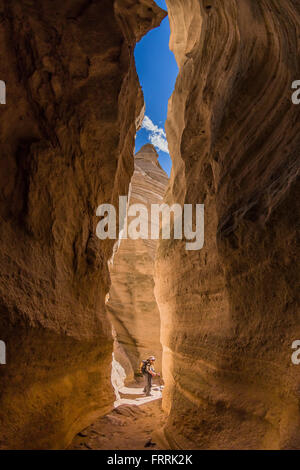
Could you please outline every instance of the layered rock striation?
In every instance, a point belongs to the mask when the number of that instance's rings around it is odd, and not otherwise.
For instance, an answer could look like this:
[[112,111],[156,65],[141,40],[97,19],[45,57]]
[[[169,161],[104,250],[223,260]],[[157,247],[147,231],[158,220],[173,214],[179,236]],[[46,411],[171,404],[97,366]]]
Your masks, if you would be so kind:
[[291,363],[292,341],[300,338],[299,283],[299,250],[296,245],[299,220],[299,188],[300,108],[291,103],[291,83],[300,76],[299,57],[300,6],[298,1],[292,0],[254,2],[250,0],[167,0],[171,25],[171,46],[181,70],[169,106],[167,135],[174,168],[165,199],[167,203],[205,204],[205,245],[201,251],[186,251],[184,242],[160,243],[156,268],[156,295],[162,319],[163,367],[166,384],[163,403],[169,417],[163,436],[166,445],[176,448],[235,449],[300,449],[299,423],[300,377],[299,368]]
[[[134,240],[129,238],[121,240],[118,249],[109,266],[111,281],[111,285],[107,307],[110,318],[114,326],[118,340],[129,358],[133,371],[137,371],[141,360],[153,355],[157,357],[156,366],[157,370],[161,370],[161,357],[162,349],[160,341],[160,316],[154,295],[154,263],[157,244],[157,240],[147,239]],[[168,177],[159,165],[157,152],[151,144],[146,144],[135,156],[135,168],[130,187],[130,196],[128,202],[128,207],[142,203],[148,212],[148,232],[150,239],[151,221],[151,204],[162,204],[164,195],[168,182]],[[128,216],[128,227],[134,218]]]
[[75,433],[111,408],[114,398],[110,380],[112,353],[111,327],[106,316],[104,298],[109,289],[109,276],[107,262],[112,253],[113,241],[101,242],[95,236],[97,206],[105,202],[117,203],[119,194],[127,194],[134,164],[132,156],[136,129],[143,106],[143,99],[134,64],[134,45],[147,31],[158,25],[166,14],[151,0],[98,0],[94,1],[68,0],[8,1],[0,0],[0,78],[6,82],[7,93],[6,102],[0,109],[0,218],[0,338],[7,344],[7,365],[0,368],[0,448],[63,448],[70,442]]

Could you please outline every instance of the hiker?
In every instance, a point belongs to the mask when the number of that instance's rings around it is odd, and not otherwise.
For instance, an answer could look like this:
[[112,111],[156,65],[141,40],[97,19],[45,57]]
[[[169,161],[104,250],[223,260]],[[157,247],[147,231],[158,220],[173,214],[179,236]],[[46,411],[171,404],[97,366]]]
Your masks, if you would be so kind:
[[155,372],[154,365],[154,363],[156,359],[153,355],[146,360],[143,360],[141,364],[141,371],[144,377],[144,390],[143,390],[146,395],[147,396],[151,396],[152,378],[156,376],[160,376],[160,374]]

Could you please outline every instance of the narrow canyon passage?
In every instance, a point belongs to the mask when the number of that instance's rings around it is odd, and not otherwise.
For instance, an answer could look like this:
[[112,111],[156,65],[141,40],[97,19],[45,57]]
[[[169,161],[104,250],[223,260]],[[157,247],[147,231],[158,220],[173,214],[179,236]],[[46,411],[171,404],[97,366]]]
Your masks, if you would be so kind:
[[[109,318],[114,328],[119,345],[115,353],[117,359],[127,371],[128,380],[133,378],[132,374],[137,371],[141,361],[153,355],[156,357],[156,367],[159,372],[162,368],[162,347],[160,341],[160,315],[154,294],[154,266],[156,250],[158,240],[140,239],[134,240],[129,238],[120,241],[115,248],[115,252],[109,263],[109,268],[111,280],[111,286],[106,305]],[[134,158],[135,167],[129,190],[128,207],[143,203],[146,211],[151,214],[151,204],[161,204],[168,184],[168,177],[159,164],[158,155],[153,145],[147,143],[136,154]],[[146,222],[150,234],[151,228],[151,217]],[[123,360],[121,356],[121,348],[127,356],[127,360]],[[128,226],[134,217],[128,217]],[[128,360],[131,366],[131,372],[127,368]]]
[[[169,15],[152,0],[13,0],[0,0],[0,83],[5,82],[6,98],[0,100],[0,343],[6,349],[0,353],[0,449],[184,449],[189,450],[300,449],[300,364],[291,360],[294,344],[300,342],[299,253],[300,187],[300,106],[292,102],[292,84],[300,78],[300,0],[165,0]],[[199,249],[187,249],[186,235],[162,239],[118,240],[120,221],[115,222],[115,237],[99,236],[98,228],[104,218],[97,209],[109,205],[118,213],[122,195],[133,204],[204,207],[204,245]],[[169,24],[171,33],[170,44],[178,65],[172,68],[172,90],[166,124],[159,114],[161,95],[145,104],[137,69],[144,58],[137,44],[152,30]],[[162,374],[164,387],[157,381],[151,399],[145,399],[138,370],[140,360],[154,354]]]
[[[150,397],[145,397],[143,378],[139,373],[138,368],[142,360],[155,355],[155,370],[162,371],[162,347],[160,341],[160,316],[154,294],[154,263],[158,240],[141,239],[135,240],[128,238],[119,240],[115,247],[113,256],[109,262],[111,285],[106,302],[108,317],[112,324],[114,337],[114,349],[112,371],[112,383],[115,390],[116,398],[113,411],[96,421],[77,435],[69,448],[78,450],[95,449],[159,449],[158,444],[151,440],[153,432],[163,425],[166,418],[161,406],[162,391],[161,378],[154,379]],[[145,144],[134,156],[134,172],[129,186],[128,208],[141,203],[151,211],[151,204],[161,204],[168,184],[168,177],[159,164],[157,152],[152,144]],[[151,220],[147,219],[146,224],[151,230]],[[131,218],[127,212],[127,224],[130,225]]]

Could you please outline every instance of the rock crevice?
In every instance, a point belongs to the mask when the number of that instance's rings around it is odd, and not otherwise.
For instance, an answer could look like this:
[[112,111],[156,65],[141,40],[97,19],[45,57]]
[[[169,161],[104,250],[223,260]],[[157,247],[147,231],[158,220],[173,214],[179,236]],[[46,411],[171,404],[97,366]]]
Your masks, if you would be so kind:
[[[161,354],[162,350],[160,340],[160,316],[154,294],[154,263],[157,244],[157,240],[145,239],[133,240],[129,238],[120,241],[119,247],[110,265],[111,286],[107,308],[119,342],[129,357],[133,371],[137,371],[141,360],[145,359],[151,355],[156,355],[156,369],[161,371]],[[151,229],[151,205],[162,203],[168,180],[166,173],[162,169],[158,161],[158,155],[155,149],[151,144],[146,144],[135,156],[135,168],[130,187],[128,207],[137,204],[143,204],[148,212],[148,233],[150,239]],[[128,217],[128,227],[134,218]]]

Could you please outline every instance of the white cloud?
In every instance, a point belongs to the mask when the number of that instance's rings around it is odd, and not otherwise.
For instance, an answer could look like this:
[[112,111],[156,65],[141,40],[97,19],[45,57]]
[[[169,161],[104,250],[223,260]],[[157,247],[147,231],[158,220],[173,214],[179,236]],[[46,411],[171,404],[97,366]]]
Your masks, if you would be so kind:
[[160,135],[158,134],[152,133],[154,134],[150,134],[149,139],[153,146],[166,153],[169,153],[168,144],[166,139]]
[[142,128],[144,128],[149,134],[149,140],[157,149],[166,153],[169,153],[168,144],[166,139],[166,135],[165,131],[161,128],[154,124],[148,116],[145,116],[142,124]]

